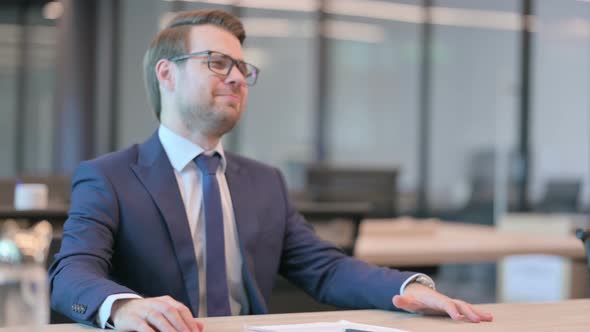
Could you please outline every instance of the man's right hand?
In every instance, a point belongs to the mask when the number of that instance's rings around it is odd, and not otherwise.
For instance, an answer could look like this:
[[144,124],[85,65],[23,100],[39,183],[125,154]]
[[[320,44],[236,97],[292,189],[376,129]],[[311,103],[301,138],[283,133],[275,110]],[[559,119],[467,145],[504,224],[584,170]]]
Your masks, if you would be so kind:
[[126,299],[118,300],[113,304],[111,312],[111,317],[114,324],[114,328],[121,331],[158,332],[201,332],[203,328],[203,324],[197,321],[186,306],[168,296],[161,297],[140,299]]

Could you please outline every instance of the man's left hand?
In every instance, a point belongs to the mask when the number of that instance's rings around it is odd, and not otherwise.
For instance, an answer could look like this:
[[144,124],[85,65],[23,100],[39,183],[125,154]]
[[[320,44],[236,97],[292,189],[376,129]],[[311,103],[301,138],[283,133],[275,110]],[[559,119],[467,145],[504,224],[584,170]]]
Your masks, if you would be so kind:
[[492,321],[493,317],[490,313],[484,312],[475,308],[469,303],[459,300],[450,298],[438,292],[418,283],[411,283],[404,289],[404,295],[395,295],[392,300],[394,305],[398,308],[406,311],[413,312],[436,315],[448,315],[454,320],[462,320],[465,318],[471,322],[478,323],[482,321]]

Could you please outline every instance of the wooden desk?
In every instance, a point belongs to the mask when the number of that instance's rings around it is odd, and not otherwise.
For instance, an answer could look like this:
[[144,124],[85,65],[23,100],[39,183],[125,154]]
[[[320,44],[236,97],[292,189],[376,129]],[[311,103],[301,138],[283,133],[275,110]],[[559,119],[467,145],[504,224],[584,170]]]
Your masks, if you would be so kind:
[[[352,246],[343,248],[349,255],[352,255],[358,234],[361,221],[365,218],[371,207],[370,203],[362,202],[324,202],[296,201],[295,204],[297,210],[308,220],[312,220],[317,222],[330,221],[338,218],[349,219],[353,222]],[[14,219],[27,220],[33,222],[44,220],[48,220],[56,229],[62,229],[63,225],[67,219],[69,207],[66,205],[57,205],[41,210],[17,210],[10,206],[0,206],[0,221],[6,219]]]
[[62,225],[68,217],[68,206],[53,206],[47,209],[39,210],[17,210],[10,206],[0,206],[0,220],[7,219],[26,219],[35,222],[43,220],[47,220],[53,224],[56,223]]
[[405,229],[400,232],[392,221],[370,221],[362,223],[354,254],[357,258],[374,264],[399,267],[410,266],[424,266],[451,263],[467,263],[491,261],[496,261],[509,255],[539,254],[556,255],[578,260],[585,259],[584,246],[573,234],[567,237],[529,234],[497,230],[493,227],[487,226],[442,222],[436,223],[432,230],[424,229],[419,229],[415,232]]
[[[354,231],[354,239],[358,235],[358,231],[361,221],[365,218],[371,207],[370,203],[360,202],[325,202],[295,201],[296,208],[306,219],[319,221],[339,218],[343,218],[352,220],[355,226]],[[46,219],[52,222],[63,224],[68,217],[69,206],[64,205],[52,206],[47,209],[39,210],[17,210],[10,206],[0,206],[0,220],[5,219],[27,219],[33,221],[37,221]]]
[[[464,322],[457,322],[445,317],[422,316],[404,313],[370,310],[323,312],[252,316],[244,316],[202,319],[205,325],[205,331],[218,332],[244,332],[244,326],[251,325],[266,325],[317,322],[322,321],[327,322],[336,321],[344,319],[355,322],[396,328],[415,332],[478,331],[534,331],[539,332],[560,331],[577,332],[588,331],[590,326],[590,299],[583,299],[539,304],[500,304],[478,305],[476,307],[492,312],[494,316],[493,322],[475,324]],[[41,332],[72,332],[95,331],[99,330],[75,324],[47,325]],[[0,329],[0,332],[24,332],[24,329]]]

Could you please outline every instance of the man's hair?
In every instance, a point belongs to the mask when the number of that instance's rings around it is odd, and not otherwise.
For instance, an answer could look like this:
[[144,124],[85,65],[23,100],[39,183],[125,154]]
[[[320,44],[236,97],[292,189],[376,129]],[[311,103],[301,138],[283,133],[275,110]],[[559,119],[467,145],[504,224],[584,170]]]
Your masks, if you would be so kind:
[[161,110],[161,98],[157,76],[155,70],[155,66],[160,59],[169,58],[187,53],[190,30],[194,26],[210,24],[219,27],[231,33],[243,44],[246,37],[244,28],[240,20],[231,14],[220,10],[199,10],[195,11],[182,12],[173,17],[164,29],[160,31],[152,41],[149,48],[145,54],[143,63],[145,84],[149,101],[159,121]]

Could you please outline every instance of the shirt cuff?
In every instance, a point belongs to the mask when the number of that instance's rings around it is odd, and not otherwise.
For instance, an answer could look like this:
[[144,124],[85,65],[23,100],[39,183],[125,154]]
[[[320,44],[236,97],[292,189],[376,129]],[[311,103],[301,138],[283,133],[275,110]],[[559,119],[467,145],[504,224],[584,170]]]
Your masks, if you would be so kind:
[[406,287],[412,282],[416,282],[419,277],[421,278],[420,283],[434,290],[435,290],[435,284],[433,280],[427,275],[422,273],[416,273],[404,281],[400,288],[400,295],[403,295],[404,292]]
[[115,327],[107,321],[110,319],[112,307],[115,301],[122,299],[128,299],[143,298],[137,294],[129,293],[121,293],[119,294],[114,294],[107,297],[104,302],[100,306],[96,321],[100,328],[104,329],[109,328],[113,329]]

